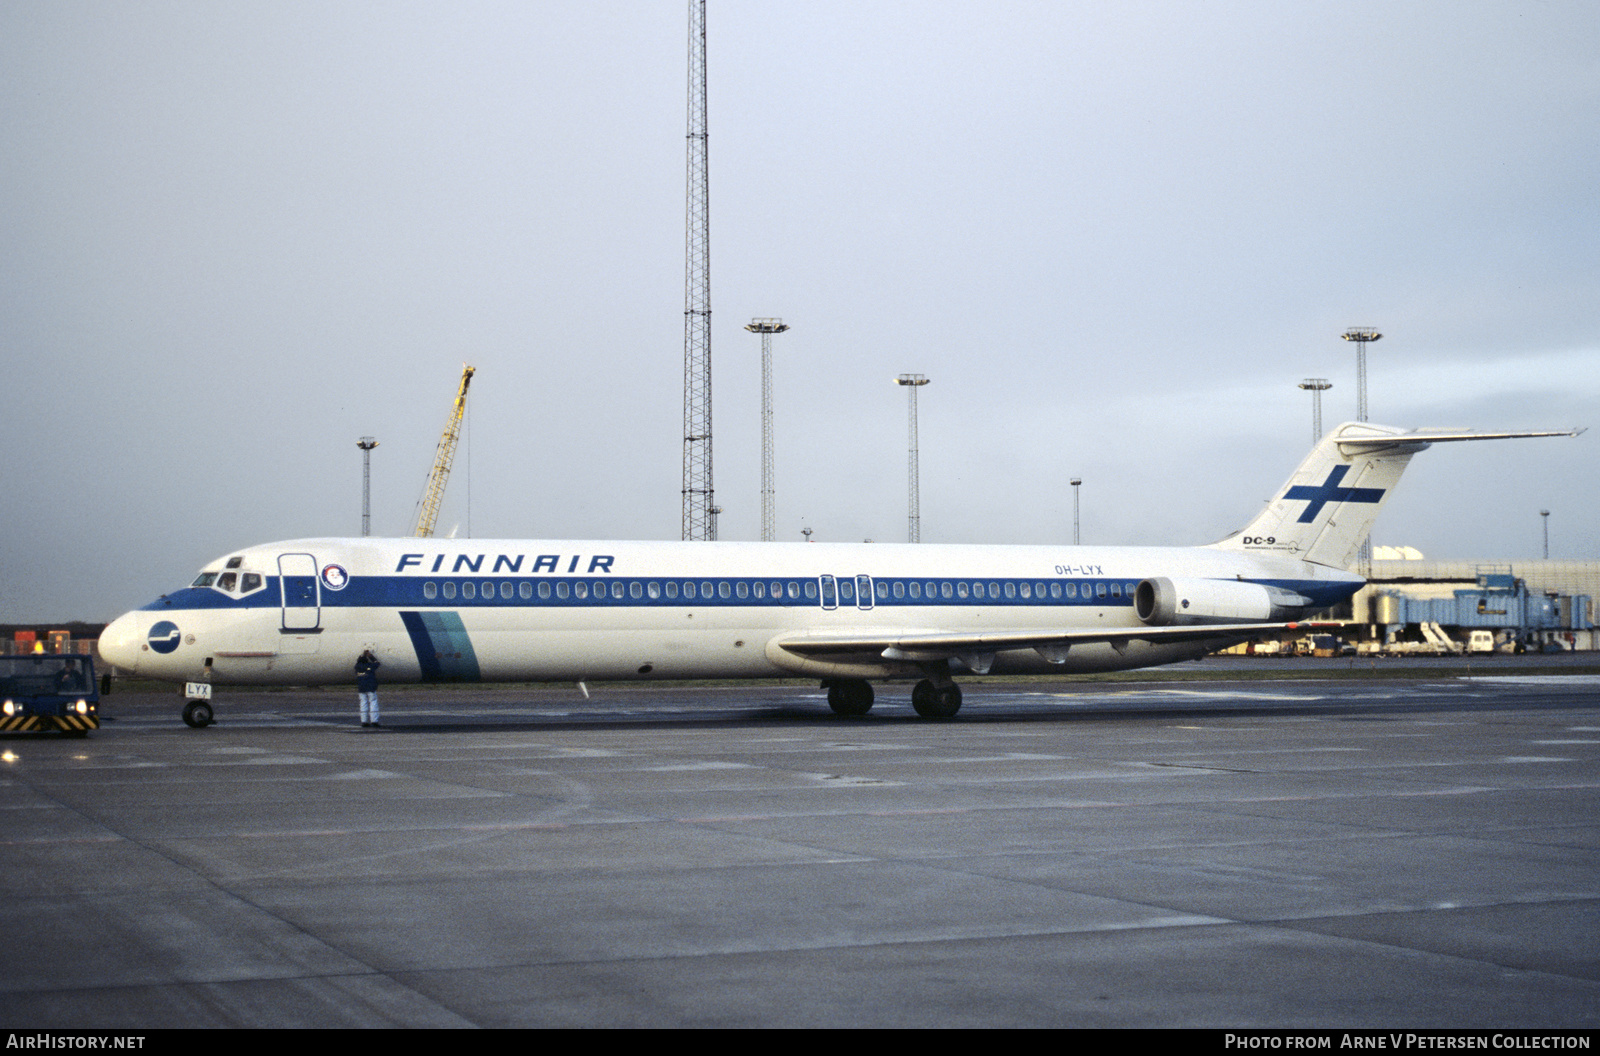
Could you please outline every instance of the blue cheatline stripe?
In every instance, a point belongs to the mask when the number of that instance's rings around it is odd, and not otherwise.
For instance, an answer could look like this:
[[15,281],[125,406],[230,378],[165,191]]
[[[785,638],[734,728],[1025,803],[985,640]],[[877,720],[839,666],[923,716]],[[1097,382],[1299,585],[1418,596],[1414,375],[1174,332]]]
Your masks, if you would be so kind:
[[446,611],[400,611],[400,616],[411,640],[418,659],[423,681],[477,681],[481,678],[478,662],[469,636],[458,613]]
[[[322,590],[320,601],[324,621],[329,611],[345,608],[413,609],[431,611],[490,608],[818,608],[817,579],[643,577],[511,577],[354,576],[343,591]],[[874,593],[871,608],[990,607],[1110,608],[1130,606],[1139,576],[1119,577],[995,577],[886,577],[873,580],[885,593]],[[277,578],[272,577],[266,589],[238,598],[210,588],[184,588],[143,607],[151,612],[280,608]],[[1309,597],[1317,609],[1348,599],[1358,586],[1353,582],[1265,578],[1246,581],[1286,589]],[[838,608],[856,609],[860,600],[838,594],[834,602]],[[796,583],[798,597],[789,597],[788,583]],[[773,584],[781,586],[783,596],[773,596]],[[1121,588],[1120,596],[1110,595],[1113,583]],[[911,596],[913,583],[921,596]],[[696,595],[686,595],[691,584]],[[755,596],[758,584],[764,596]]]

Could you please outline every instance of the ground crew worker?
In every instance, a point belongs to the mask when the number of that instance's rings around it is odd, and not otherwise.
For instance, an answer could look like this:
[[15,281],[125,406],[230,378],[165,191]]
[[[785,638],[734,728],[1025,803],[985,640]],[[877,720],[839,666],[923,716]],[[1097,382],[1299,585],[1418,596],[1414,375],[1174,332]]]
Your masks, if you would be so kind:
[[358,658],[354,668],[356,673],[361,722],[363,728],[381,727],[377,694],[377,670],[382,664],[368,648]]

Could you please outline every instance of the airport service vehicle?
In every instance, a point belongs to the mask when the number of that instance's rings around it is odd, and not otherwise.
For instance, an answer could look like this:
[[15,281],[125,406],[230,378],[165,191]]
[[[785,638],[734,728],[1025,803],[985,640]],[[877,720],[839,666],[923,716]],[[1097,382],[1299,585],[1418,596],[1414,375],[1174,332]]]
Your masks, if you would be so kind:
[[0,657],[0,732],[57,731],[82,737],[99,726],[98,708],[99,696],[92,656],[79,654],[30,653]]
[[1198,547],[1021,546],[326,538],[274,543],[238,550],[206,565],[191,584],[115,620],[100,638],[101,655],[122,670],[144,677],[213,685],[350,683],[357,655],[371,648],[387,682],[651,680],[811,676],[822,682],[835,713],[860,716],[873,706],[872,680],[915,680],[910,703],[926,718],[951,718],[963,703],[955,674],[1108,672],[1187,660],[1265,634],[1323,626],[1300,621],[1349,598],[1365,580],[1345,570],[1412,455],[1438,442],[1573,434],[1577,431],[1522,433],[1421,432],[1349,422],[1326,435],[1250,525],[1218,542]]

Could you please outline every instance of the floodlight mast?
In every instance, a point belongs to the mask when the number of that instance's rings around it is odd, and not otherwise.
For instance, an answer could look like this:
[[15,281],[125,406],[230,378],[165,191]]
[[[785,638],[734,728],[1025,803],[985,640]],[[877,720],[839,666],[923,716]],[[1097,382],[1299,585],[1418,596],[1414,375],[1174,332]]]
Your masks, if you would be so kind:
[[370,436],[363,436],[357,441],[357,446],[363,453],[362,537],[370,537],[370,451],[379,445],[375,438]]
[[[1372,327],[1353,327],[1346,330],[1342,338],[1357,345],[1358,367],[1357,421],[1368,422],[1367,375],[1366,351],[1368,344],[1381,339],[1383,335]],[[1370,535],[1360,543],[1358,558],[1361,574],[1370,579],[1372,574],[1372,547]]]
[[1357,421],[1368,422],[1367,377],[1366,350],[1368,344],[1381,339],[1383,335],[1371,327],[1352,327],[1343,332],[1342,339],[1356,344],[1358,353],[1357,402]]
[[918,388],[930,382],[923,374],[900,374],[896,379],[897,384],[907,387],[908,395],[908,543],[920,543],[919,453],[917,395]]
[[1080,489],[1082,482],[1081,478],[1074,477],[1069,480],[1073,490],[1074,513],[1073,524],[1073,545],[1081,545],[1080,520]]
[[775,541],[774,441],[773,436],[773,391],[771,341],[772,335],[789,329],[780,318],[755,318],[745,329],[761,335],[762,363],[762,485],[761,540],[767,542]]
[[1311,391],[1313,398],[1313,426],[1312,445],[1319,443],[1323,434],[1322,399],[1322,392],[1332,388],[1332,384],[1327,379],[1317,378],[1308,378],[1298,384],[1299,389]]

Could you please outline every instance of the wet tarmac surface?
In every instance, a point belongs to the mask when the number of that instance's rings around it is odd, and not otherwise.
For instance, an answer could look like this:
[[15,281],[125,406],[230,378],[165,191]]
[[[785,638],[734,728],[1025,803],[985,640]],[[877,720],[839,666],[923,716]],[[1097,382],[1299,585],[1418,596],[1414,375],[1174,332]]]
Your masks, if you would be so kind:
[[952,723],[917,720],[900,685],[883,687],[869,717],[836,719],[815,685],[671,686],[514,687],[384,687],[384,730],[360,730],[351,690],[217,693],[218,725],[197,732],[180,724],[176,694],[113,694],[105,727],[88,738],[0,737],[1,1023],[11,1028],[215,1026],[1066,1026],[1595,1028],[1600,1010],[1600,676],[1577,669],[1527,676],[1508,665],[1413,678],[1271,681],[966,683],[966,707]]

